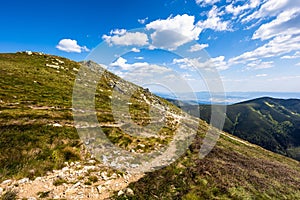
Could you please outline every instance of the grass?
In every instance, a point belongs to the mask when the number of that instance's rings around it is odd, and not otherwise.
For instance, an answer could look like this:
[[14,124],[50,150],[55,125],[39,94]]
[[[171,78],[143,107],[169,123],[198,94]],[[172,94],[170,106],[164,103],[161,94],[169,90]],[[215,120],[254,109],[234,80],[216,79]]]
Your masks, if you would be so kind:
[[257,146],[249,146],[222,135],[218,142],[216,147],[203,159],[198,159],[199,145],[202,140],[200,132],[191,146],[190,145],[189,151],[174,163],[162,169],[152,172],[147,173],[142,179],[127,186],[134,190],[135,197],[121,196],[114,196],[115,200],[124,198],[133,199],[300,199],[300,173],[299,162],[263,149]]
[[17,199],[17,192],[14,190],[9,190],[3,194],[0,198],[0,200],[13,200]]
[[67,180],[66,180],[62,178],[58,178],[54,180],[53,183],[54,186],[59,186],[65,183],[67,183]]
[[[79,69],[80,64],[64,58],[48,55],[18,53],[16,54],[0,54],[0,72],[2,76],[0,83],[0,146],[1,150],[0,161],[0,181],[11,178],[31,177],[41,176],[52,169],[63,168],[64,162],[82,159],[81,151],[83,147],[74,125],[72,109],[72,95],[74,82],[77,72],[73,68]],[[133,149],[137,151],[149,152],[159,145],[168,143],[174,131],[174,125],[171,124],[172,118],[168,119],[166,124],[159,133],[163,138],[153,138],[133,137],[117,127],[106,126],[116,123],[112,111],[111,97],[116,89],[115,84],[119,87],[115,99],[119,97],[122,102],[126,99],[130,91],[134,91],[131,95],[128,106],[130,119],[138,126],[147,126],[156,116],[151,117],[147,114],[150,109],[144,98],[151,102],[158,101],[162,104],[179,113],[176,107],[165,101],[154,97],[149,93],[145,93],[144,89],[125,81],[107,71],[104,70],[96,87],[95,100],[95,106],[97,118],[108,137],[111,141],[120,147],[129,150]],[[57,60],[63,61],[57,70],[46,65],[58,63]],[[97,73],[83,77],[89,81],[97,78]],[[56,122],[62,127],[52,127]],[[79,92],[87,92],[84,87]],[[154,130],[154,125],[146,130]],[[83,114],[84,119],[91,117]],[[137,144],[144,144],[143,148]]]
[[[46,172],[63,167],[65,161],[73,161],[82,159],[82,143],[75,128],[72,113],[72,93],[76,72],[72,68],[79,68],[79,63],[55,56],[35,54],[31,56],[24,53],[16,54],[0,54],[0,72],[3,77],[0,81],[0,181],[5,179],[27,177],[32,178],[46,174]],[[128,186],[134,191],[135,196],[113,196],[117,199],[258,199],[274,199],[278,198],[293,199],[300,199],[300,173],[299,162],[273,153],[256,146],[249,146],[224,135],[220,137],[216,147],[203,159],[198,158],[199,149],[208,127],[203,121],[199,121],[198,132],[196,138],[185,153],[174,163],[156,171],[147,173],[142,179]],[[164,100],[156,97],[137,86],[129,83],[110,73],[105,70],[96,88],[95,105],[97,118],[106,136],[116,145],[124,149],[139,152],[150,152],[155,149],[170,143],[179,124],[172,115],[167,116],[162,126],[159,126],[158,120],[163,109],[167,108],[173,113],[181,114],[181,110]],[[155,132],[156,136],[146,138],[132,135],[124,131],[129,122],[143,128],[143,130]],[[121,111],[129,111],[121,123],[113,113],[111,98],[120,102],[115,107],[117,113]],[[85,184],[91,185],[99,180],[89,174],[87,177],[81,177]],[[45,65],[53,63],[58,59],[64,62],[59,70],[48,67]],[[57,179],[52,183],[57,186],[66,183],[66,179]],[[186,123],[184,131],[197,128],[195,124]],[[91,119],[92,115],[83,113],[81,120]],[[82,96],[87,92],[84,88],[79,88]],[[125,100],[131,91],[135,91],[130,97],[129,101]],[[96,74],[92,74],[86,77],[90,81]],[[155,104],[157,108],[149,107],[148,102]],[[62,127],[53,127],[55,123],[59,123]],[[83,100],[79,100],[80,105],[85,105]],[[117,84],[118,92],[114,93]],[[129,102],[126,107],[122,106]],[[133,129],[137,131],[142,129]]]

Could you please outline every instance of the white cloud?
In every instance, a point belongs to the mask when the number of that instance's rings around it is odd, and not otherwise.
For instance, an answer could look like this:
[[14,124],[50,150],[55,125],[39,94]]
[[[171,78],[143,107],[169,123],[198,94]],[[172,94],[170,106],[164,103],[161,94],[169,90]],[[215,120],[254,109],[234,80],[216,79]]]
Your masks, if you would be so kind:
[[161,48],[170,49],[174,49],[193,40],[198,40],[202,29],[195,25],[194,26],[195,18],[196,17],[185,14],[183,15],[178,15],[174,17],[170,17],[164,20],[157,20],[150,23],[146,25],[147,30],[153,30],[155,31],[151,34],[151,38],[153,42],[153,46]]
[[196,4],[200,5],[201,6],[213,5],[214,4],[220,1],[221,0],[196,0]]
[[111,30],[110,33],[112,35],[123,35],[127,32],[126,29],[114,29],[116,30]]
[[85,46],[80,46],[78,45],[76,40],[68,39],[62,39],[62,41],[61,39],[56,47],[58,49],[62,51],[69,52],[74,52],[78,53],[91,51]]
[[166,67],[153,64],[150,64],[146,62],[138,62],[130,64],[126,62],[128,61],[120,56],[115,62],[110,64],[111,67],[119,68],[121,70],[130,71],[130,72],[135,74],[140,73],[146,73],[144,74],[151,73],[159,73],[159,74],[172,71],[172,70]]
[[132,45],[143,46],[148,44],[148,37],[145,33],[137,32],[127,32],[122,35],[119,34],[110,36],[106,35],[103,35],[103,40],[105,40],[108,44],[113,45],[111,44],[117,45],[130,46]]
[[229,62],[232,66],[232,64],[244,63],[250,61],[256,60],[262,58],[267,58],[279,56],[283,55],[296,50],[299,50],[300,46],[300,35],[296,36],[286,35],[288,36],[280,36],[276,37],[267,43],[262,46],[259,47],[252,51],[246,52],[239,56],[230,59]]
[[300,66],[300,63],[297,63],[296,66]]
[[210,45],[206,44],[196,44],[192,46],[191,47],[189,50],[190,52],[194,52],[199,51],[203,49],[208,47]]
[[202,29],[211,29],[217,31],[230,31],[232,30],[230,26],[230,21],[222,21],[222,19],[220,17],[221,14],[218,9],[217,6],[213,6],[211,10],[208,12],[207,19],[204,21],[200,21],[196,24]]
[[110,66],[115,67],[119,67],[123,70],[127,70],[131,68],[130,67],[127,63],[127,60],[121,57],[119,57],[115,62],[110,64]]
[[257,60],[252,62],[251,62],[247,64],[247,69],[250,70],[254,70],[265,69],[272,68],[274,65],[273,66],[274,62],[272,61],[266,62],[262,62],[262,60]]
[[180,59],[175,59],[173,60],[173,64],[179,64],[179,68],[180,67],[184,69],[188,69],[192,71],[195,70],[192,68],[196,67],[195,68],[208,70],[215,69],[220,70],[224,70],[228,69],[228,66],[224,56],[218,56],[220,57],[211,58],[203,62],[198,59],[199,58],[190,59],[186,58]]
[[293,59],[300,58],[300,51],[298,51],[293,54],[295,55],[290,55],[282,56],[281,59]]
[[145,24],[148,19],[148,17],[147,17],[143,19],[138,19],[138,22],[141,24]]
[[300,32],[300,22],[299,24],[300,18],[300,7],[298,8],[292,8],[282,12],[272,21],[268,23],[264,24],[254,33],[253,38],[254,39],[258,39],[265,40],[270,39],[274,37],[282,35],[282,36],[286,35],[290,35],[299,34]]
[[[262,58],[268,58],[273,57],[282,56],[281,59],[291,59],[296,58],[300,55],[285,55],[291,52],[300,50],[300,1],[290,0],[284,0],[280,1],[276,0],[268,0],[263,3],[259,9],[249,16],[242,20],[242,22],[249,22],[258,19],[254,24],[261,23],[265,19],[269,19],[267,23],[261,25],[254,33],[252,37],[253,40],[258,39],[263,41],[267,41],[266,43],[252,51],[249,51],[229,60],[230,65],[241,63],[246,63],[250,61],[259,60]],[[261,66],[270,66],[265,63]]]
[[295,0],[268,0],[264,2],[264,3],[260,8],[260,9],[254,12],[241,21],[244,22],[248,22],[255,19],[259,19],[268,17],[272,17],[276,16],[281,12],[290,6],[293,7]]
[[256,77],[264,77],[268,76],[268,74],[257,74]]
[[250,0],[250,2],[248,3],[246,3],[242,5],[234,6],[234,3],[227,5],[225,9],[228,12],[226,13],[230,13],[233,14],[235,16],[239,15],[241,13],[246,10],[255,8],[261,4],[260,0]]
[[134,59],[139,60],[143,60],[145,58],[141,56],[139,57],[134,57]]
[[132,52],[136,52],[136,53],[140,52],[140,49],[138,49],[134,47],[134,48],[131,49]]

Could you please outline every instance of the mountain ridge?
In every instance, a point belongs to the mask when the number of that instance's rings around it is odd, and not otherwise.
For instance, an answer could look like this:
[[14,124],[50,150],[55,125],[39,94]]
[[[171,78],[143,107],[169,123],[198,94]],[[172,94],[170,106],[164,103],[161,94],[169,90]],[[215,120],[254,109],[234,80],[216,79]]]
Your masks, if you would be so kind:
[[[275,152],[300,160],[298,148],[300,144],[300,100],[295,98],[289,99],[280,99],[269,97],[262,97],[255,99],[249,100],[226,106],[227,110],[225,124],[223,130],[237,136]],[[211,105],[200,105],[198,106],[185,104],[184,102],[179,103],[179,101],[169,100],[187,111],[191,114],[196,115],[193,109],[200,109],[200,118],[208,122],[210,121],[210,113]],[[216,107],[220,107],[223,105],[213,105]]]

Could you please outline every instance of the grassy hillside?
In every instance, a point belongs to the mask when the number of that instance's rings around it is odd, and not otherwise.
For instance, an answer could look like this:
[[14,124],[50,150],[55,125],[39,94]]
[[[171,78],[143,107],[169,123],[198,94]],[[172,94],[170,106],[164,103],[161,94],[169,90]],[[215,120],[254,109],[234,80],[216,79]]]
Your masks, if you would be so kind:
[[[96,77],[100,69],[102,75],[97,85],[95,95],[95,104],[97,120],[109,140],[122,149],[139,154],[147,153],[171,143],[176,131],[180,131],[180,136],[188,134],[192,130],[197,130],[196,138],[189,147],[186,153],[171,165],[147,174],[137,182],[130,184],[133,193],[120,195],[116,194],[112,199],[239,199],[277,199],[300,199],[300,169],[299,162],[270,152],[225,133],[221,133],[221,137],[213,151],[203,159],[199,159],[199,151],[208,127],[204,121],[188,116],[179,109],[168,102],[135,85],[123,80],[91,62],[84,64],[93,69]],[[72,96],[74,81],[81,63],[74,62],[64,58],[36,53],[18,53],[14,54],[0,54],[0,151],[0,182],[9,178],[18,179],[22,177],[32,178],[45,175],[47,171],[64,167],[66,161],[73,161],[83,159],[89,155],[79,137],[74,125],[72,110]],[[121,105],[130,88],[135,92],[130,96],[129,115],[120,123],[113,117],[111,98],[114,90],[118,92],[117,100],[121,101]],[[133,135],[123,131],[130,122],[127,118],[139,126],[144,127],[150,132],[150,137],[145,137],[138,135]],[[167,113],[162,128],[153,135],[147,125],[154,120],[159,124],[159,112]],[[89,118],[88,112],[83,112],[82,119]],[[184,145],[176,140],[175,145],[177,151],[177,145]],[[88,81],[92,82],[91,77],[86,77]],[[121,87],[116,89],[117,81]],[[81,93],[85,92],[82,87]],[[139,130],[132,130],[138,133]]]
[[[300,160],[300,100],[296,99],[288,99],[288,100],[269,98],[265,97],[227,106],[226,120],[223,130],[274,152]],[[180,106],[193,115],[197,115],[194,109],[200,109],[200,118],[208,122],[210,121],[210,117],[211,107],[208,105],[203,105],[197,106],[184,104],[186,105]],[[176,100],[172,102],[176,104]]]
[[[62,168],[65,162],[81,159],[88,154],[83,145],[74,126],[72,107],[72,94],[75,79],[81,64],[64,58],[36,53],[30,54],[24,52],[13,54],[0,54],[0,72],[1,76],[0,85],[0,147],[1,151],[0,158],[0,181],[12,177],[34,177],[42,175],[51,170]],[[103,72],[96,88],[95,105],[97,118],[103,131],[113,143],[127,150],[146,152],[160,145],[166,144],[170,141],[174,127],[172,117],[166,119],[166,123],[161,132],[164,137],[135,138],[121,130],[120,125],[116,125],[111,108],[111,97],[114,90],[114,83],[121,82],[125,88],[133,88],[134,92],[131,97],[130,116],[138,125],[146,126],[152,116],[148,116],[149,103],[156,101],[163,107],[167,107],[170,112],[181,113],[179,109],[163,99],[159,99],[142,88],[123,80],[89,61],[86,65],[95,71]],[[126,94],[120,94],[122,98]],[[85,92],[86,88],[81,89]]]
[[135,196],[125,195],[120,196],[114,195],[118,199],[183,199],[187,200],[224,199],[300,199],[300,167],[299,162],[291,159],[271,152],[224,133],[211,153],[203,159],[198,159],[198,150],[201,139],[199,136],[190,147],[186,154],[169,166],[154,172],[148,173],[138,181],[129,185],[134,192]]

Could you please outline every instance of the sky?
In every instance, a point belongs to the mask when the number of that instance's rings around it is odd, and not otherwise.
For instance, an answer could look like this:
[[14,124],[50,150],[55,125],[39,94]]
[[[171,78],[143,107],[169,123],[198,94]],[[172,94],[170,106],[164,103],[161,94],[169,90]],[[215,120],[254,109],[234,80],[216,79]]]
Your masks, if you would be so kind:
[[35,0],[19,1],[1,1],[0,14],[0,52],[14,52],[27,50],[62,56],[77,61],[92,59],[106,67],[120,76],[141,85],[147,85],[154,90],[165,86],[170,90],[186,91],[190,87],[192,91],[223,90],[227,92],[240,91],[245,92],[252,91],[275,92],[300,92],[300,1],[296,0],[167,0],[108,0],[63,0],[39,1]]

